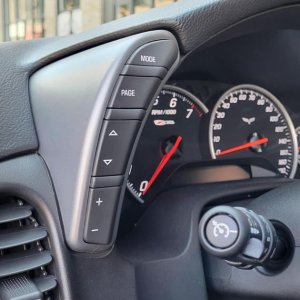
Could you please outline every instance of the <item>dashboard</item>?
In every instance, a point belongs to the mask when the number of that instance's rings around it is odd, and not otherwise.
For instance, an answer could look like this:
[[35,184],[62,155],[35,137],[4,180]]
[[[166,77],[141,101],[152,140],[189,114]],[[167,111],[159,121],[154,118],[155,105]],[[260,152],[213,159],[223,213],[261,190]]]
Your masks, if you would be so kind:
[[[298,101],[298,84],[288,75],[295,66],[290,49],[285,47],[287,41],[294,41],[300,37],[296,31],[283,31],[249,35],[229,41],[195,54],[185,60],[156,98],[142,133],[128,177],[128,196],[142,204],[150,203],[161,191],[176,187],[208,183],[241,180],[250,180],[254,178],[299,178],[298,165],[298,136],[300,120],[300,105]],[[277,51],[271,51],[275,47]]]

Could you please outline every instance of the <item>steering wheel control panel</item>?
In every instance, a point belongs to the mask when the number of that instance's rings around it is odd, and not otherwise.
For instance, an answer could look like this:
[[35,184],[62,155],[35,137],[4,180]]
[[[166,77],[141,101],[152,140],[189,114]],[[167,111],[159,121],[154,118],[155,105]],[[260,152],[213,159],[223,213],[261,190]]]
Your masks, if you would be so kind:
[[[40,151],[51,171],[57,195],[61,202],[60,206],[67,244],[73,250],[79,252],[100,253],[105,256],[111,249],[116,237],[123,200],[127,186],[127,178],[135,149],[147,116],[150,112],[152,103],[159,92],[174,71],[179,61],[180,54],[176,38],[169,31],[157,30],[134,35],[92,47],[84,51],[54,62],[40,69],[31,77],[30,84],[31,97],[41,146]],[[63,158],[64,163],[58,163],[57,157]],[[62,145],[59,149],[56,145]]]
[[108,245],[112,242],[115,223],[121,195],[121,188],[125,179],[131,152],[132,152],[137,135],[147,110],[159,87],[169,70],[175,62],[178,56],[178,49],[174,40],[158,40],[146,44],[138,48],[129,58],[120,74],[113,91],[105,114],[97,149],[90,185],[89,196],[84,229],[84,241],[87,243]]

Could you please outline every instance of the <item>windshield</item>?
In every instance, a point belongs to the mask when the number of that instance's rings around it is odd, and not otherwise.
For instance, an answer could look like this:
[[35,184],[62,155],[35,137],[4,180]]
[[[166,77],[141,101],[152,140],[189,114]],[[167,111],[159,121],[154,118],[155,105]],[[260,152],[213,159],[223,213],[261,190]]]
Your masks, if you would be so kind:
[[103,23],[111,21],[132,14],[142,12],[149,9],[170,4],[177,0],[4,0],[0,2],[0,41],[5,41],[28,40],[44,37],[62,36],[81,32]]

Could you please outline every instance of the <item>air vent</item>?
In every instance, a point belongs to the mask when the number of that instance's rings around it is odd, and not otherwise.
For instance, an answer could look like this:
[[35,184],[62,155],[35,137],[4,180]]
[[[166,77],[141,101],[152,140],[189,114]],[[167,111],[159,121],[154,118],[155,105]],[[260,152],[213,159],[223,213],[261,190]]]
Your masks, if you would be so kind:
[[6,199],[0,203],[0,300],[16,299],[20,300],[41,299],[53,299],[53,291],[56,286],[56,281],[54,276],[49,274],[51,271],[51,265],[52,257],[49,251],[47,235],[47,230],[42,226],[40,226],[33,208],[22,201],[14,199]]

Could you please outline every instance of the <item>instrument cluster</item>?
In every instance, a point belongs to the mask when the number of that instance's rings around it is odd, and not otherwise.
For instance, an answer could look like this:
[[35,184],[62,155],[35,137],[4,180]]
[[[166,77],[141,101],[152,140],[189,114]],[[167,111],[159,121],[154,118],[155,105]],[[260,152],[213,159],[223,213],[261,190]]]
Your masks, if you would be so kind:
[[275,94],[261,86],[250,84],[242,84],[231,86],[227,84],[194,80],[171,82],[161,90],[153,105],[142,133],[134,158],[128,178],[128,191],[140,204],[148,204],[161,190],[172,187],[186,185],[238,180],[249,180],[260,177],[281,177],[292,178],[297,177],[297,168],[299,160],[297,135],[300,131],[298,122],[299,118],[297,111],[284,100],[277,98]]

